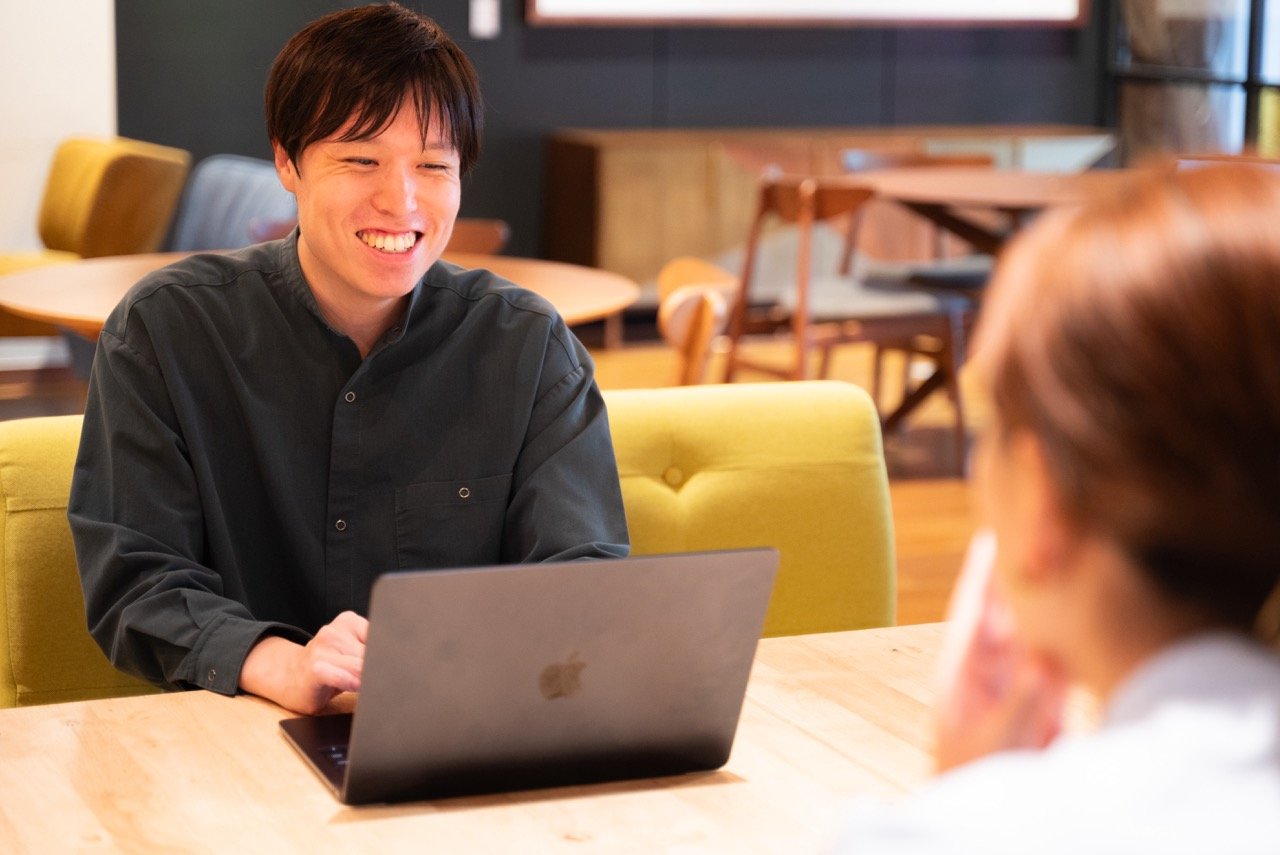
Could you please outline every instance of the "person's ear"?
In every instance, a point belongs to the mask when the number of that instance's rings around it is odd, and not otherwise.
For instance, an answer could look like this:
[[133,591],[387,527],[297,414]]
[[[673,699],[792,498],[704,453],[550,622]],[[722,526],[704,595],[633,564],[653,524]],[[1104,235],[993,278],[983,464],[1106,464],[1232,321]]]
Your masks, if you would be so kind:
[[276,170],[282,185],[288,191],[296,194],[297,172],[296,166],[281,145],[274,141],[272,145]]

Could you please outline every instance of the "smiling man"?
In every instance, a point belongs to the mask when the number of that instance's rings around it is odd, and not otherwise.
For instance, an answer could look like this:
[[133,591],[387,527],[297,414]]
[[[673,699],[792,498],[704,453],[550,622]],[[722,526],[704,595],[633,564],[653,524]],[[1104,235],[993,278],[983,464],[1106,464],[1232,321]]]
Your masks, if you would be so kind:
[[299,228],[288,238],[225,255],[197,255],[140,281],[108,320],[98,343],[69,509],[91,632],[116,666],[165,687],[253,692],[300,712],[317,712],[338,692],[359,689],[370,584],[385,571],[626,555],[627,534],[607,420],[588,355],[547,302],[482,270],[463,270],[440,260],[458,212],[461,176],[476,162],[482,121],[480,94],[470,62],[434,22],[394,3],[339,11],[310,24],[291,39],[273,64],[265,91],[267,128],[281,182],[298,200]]

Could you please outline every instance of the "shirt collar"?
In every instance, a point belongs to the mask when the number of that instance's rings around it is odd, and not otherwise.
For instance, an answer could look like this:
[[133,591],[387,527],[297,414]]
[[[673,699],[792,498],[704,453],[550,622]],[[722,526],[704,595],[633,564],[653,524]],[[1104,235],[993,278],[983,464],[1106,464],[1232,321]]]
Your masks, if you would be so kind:
[[[327,322],[301,269],[298,253],[298,238],[301,231],[296,227],[289,235],[276,242],[277,262],[287,289],[298,299],[300,303],[328,329],[336,334],[343,335]],[[437,261],[411,291],[405,312],[383,335],[377,348],[385,347],[402,339],[411,319],[421,313],[416,310],[427,302],[422,297],[426,281],[441,263]]]
[[1105,712],[1106,726],[1122,725],[1147,717],[1158,707],[1172,698],[1191,703],[1217,702],[1240,696],[1269,691],[1274,693],[1280,685],[1280,655],[1238,633],[1223,631],[1210,631],[1189,636],[1164,648],[1148,659],[1126,678],[1113,694]]

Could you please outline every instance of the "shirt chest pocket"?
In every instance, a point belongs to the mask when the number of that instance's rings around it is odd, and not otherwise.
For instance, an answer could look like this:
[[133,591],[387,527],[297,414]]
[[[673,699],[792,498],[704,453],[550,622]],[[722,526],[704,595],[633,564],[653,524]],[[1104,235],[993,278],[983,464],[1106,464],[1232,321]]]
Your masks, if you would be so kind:
[[501,539],[512,479],[510,474],[472,479],[418,483],[395,489],[395,500],[397,561],[399,569],[429,569],[497,564],[501,553]]

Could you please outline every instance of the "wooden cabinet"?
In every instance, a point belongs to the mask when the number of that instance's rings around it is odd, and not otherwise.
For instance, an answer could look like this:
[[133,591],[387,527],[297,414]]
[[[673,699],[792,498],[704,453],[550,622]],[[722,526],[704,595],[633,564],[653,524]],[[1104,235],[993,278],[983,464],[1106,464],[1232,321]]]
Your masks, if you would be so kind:
[[[555,132],[547,141],[544,198],[544,254],[547,258],[594,266],[619,273],[642,283],[649,282],[668,259],[685,254],[713,257],[743,242],[753,210],[756,178],[764,162],[780,162],[786,170],[830,174],[842,171],[842,151],[853,148],[890,152],[987,153],[998,167],[1068,170],[1089,166],[1112,151],[1112,135],[1104,129],[1067,126],[951,126],[939,127],[775,129],[626,130],[567,129]],[[935,247],[931,230],[891,203],[877,203],[868,213],[860,234],[861,250],[892,260],[928,257]]]

